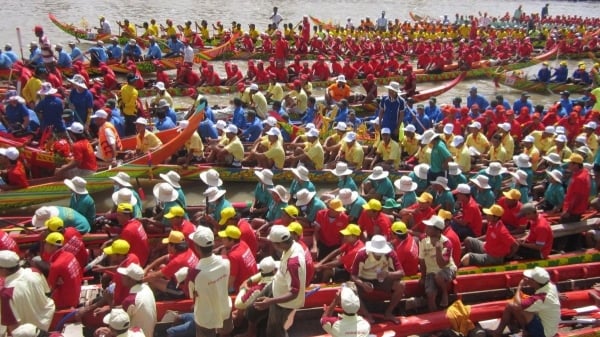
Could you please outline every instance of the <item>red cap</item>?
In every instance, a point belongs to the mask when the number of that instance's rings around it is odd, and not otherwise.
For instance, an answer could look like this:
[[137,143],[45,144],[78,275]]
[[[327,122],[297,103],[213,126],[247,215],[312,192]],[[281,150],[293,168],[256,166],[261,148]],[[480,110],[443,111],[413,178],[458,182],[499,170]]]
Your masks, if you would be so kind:
[[372,74],[368,74],[366,78],[368,81],[373,81],[375,80],[375,76]]
[[43,31],[43,30],[42,26],[38,25],[37,24],[34,28],[34,32],[39,32]]

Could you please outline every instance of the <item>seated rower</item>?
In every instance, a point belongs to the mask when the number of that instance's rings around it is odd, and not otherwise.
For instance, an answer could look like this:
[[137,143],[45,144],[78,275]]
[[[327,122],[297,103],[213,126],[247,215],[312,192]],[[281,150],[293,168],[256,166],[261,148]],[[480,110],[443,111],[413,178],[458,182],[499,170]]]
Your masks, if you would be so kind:
[[24,188],[28,187],[29,185],[25,166],[20,158],[19,150],[14,147],[10,147],[6,148],[0,148],[0,169],[0,177],[6,183],[1,185],[0,186],[0,191],[5,191]]
[[[142,155],[156,150],[163,145],[161,140],[151,131],[147,130],[148,124],[148,120],[142,117],[138,117],[135,122],[136,134],[136,148],[134,152],[135,155]],[[130,150],[130,156],[132,154]]]
[[373,168],[372,173],[363,182],[361,186],[361,195],[366,199],[375,199],[380,200],[384,202],[388,199],[394,199],[395,193],[394,186],[389,178],[389,172],[385,170],[380,166],[377,166]]
[[225,136],[222,142],[209,145],[210,154],[207,157],[206,161],[210,163],[215,162],[219,165],[234,167],[241,167],[241,162],[244,156],[244,148],[240,140],[237,135],[238,133],[238,129],[235,125],[231,124],[225,127]]
[[[344,283],[332,302],[327,308],[321,318],[321,324],[324,330],[333,337],[356,336],[369,336],[370,330],[370,323],[361,316],[357,314],[360,308],[360,299],[352,288]],[[334,314],[334,310],[338,304],[341,308],[343,312],[341,316]]]
[[349,281],[353,262],[359,250],[364,249],[364,243],[360,240],[362,232],[360,227],[355,224],[348,224],[345,228],[339,231],[342,236],[342,245],[338,248],[332,251],[315,264],[315,271],[320,274],[320,278],[319,282],[324,283],[328,283],[332,281],[337,283]]
[[372,169],[377,166],[381,166],[385,171],[396,170],[399,168],[401,154],[399,145],[396,141],[391,139],[391,130],[388,128],[383,128],[381,131],[381,136],[382,140],[377,147],[374,158],[373,158],[369,167]]
[[76,176],[84,177],[95,173],[98,168],[95,153],[87,137],[84,133],[84,127],[81,123],[75,122],[71,125],[67,129],[71,138],[74,142],[72,146],[72,156],[67,163],[56,170],[55,175],[59,177],[72,178]]
[[245,242],[246,241],[241,240],[242,231],[235,225],[228,225],[218,232],[218,236],[222,239],[223,247],[222,247],[231,266],[228,283],[229,294],[234,294],[238,292],[242,283],[257,272],[257,264],[253,253]]
[[306,142],[302,143],[293,143],[289,145],[294,148],[293,150],[293,154],[286,158],[286,166],[295,166],[301,163],[307,168],[313,170],[322,170],[324,165],[324,151],[319,139],[319,131],[316,129],[309,129],[306,134]]

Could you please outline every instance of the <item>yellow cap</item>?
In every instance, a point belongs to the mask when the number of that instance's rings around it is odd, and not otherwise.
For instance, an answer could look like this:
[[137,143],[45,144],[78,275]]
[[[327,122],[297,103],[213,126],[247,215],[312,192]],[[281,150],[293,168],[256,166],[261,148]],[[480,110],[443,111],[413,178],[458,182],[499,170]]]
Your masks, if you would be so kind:
[[430,193],[426,192],[423,192],[417,199],[418,202],[423,203],[430,203],[433,201],[433,197]]
[[391,229],[395,234],[406,234],[408,231],[408,229],[405,223],[401,221],[397,221],[392,224]]
[[295,221],[292,221],[287,227],[289,231],[295,233],[299,236],[302,236],[303,234],[303,227],[299,222]]
[[382,205],[380,201],[376,199],[370,199],[367,204],[363,204],[363,209],[368,210],[379,211],[382,209]]
[[521,198],[521,194],[519,190],[517,189],[511,189],[511,190],[504,192],[503,191],[503,195],[508,199],[513,200],[520,200]]
[[117,254],[121,255],[125,255],[129,253],[130,247],[129,243],[125,240],[121,239],[116,239],[118,240],[113,241],[111,245],[107,247],[104,248],[103,251],[106,255],[113,255]]
[[296,207],[292,205],[289,205],[281,209],[285,212],[285,213],[291,217],[295,217],[298,216],[299,212],[297,208]]
[[545,60],[542,64],[547,66],[548,65],[550,64],[546,61]]
[[120,203],[117,207],[117,212],[120,213],[133,213],[133,206],[129,203]]
[[221,216],[221,218],[219,222],[219,225],[225,225],[226,222],[230,219],[236,216],[236,211],[234,207],[227,207],[222,209],[220,214]]
[[222,238],[229,238],[237,240],[241,237],[241,233],[240,229],[236,226],[232,225],[228,225],[224,230],[218,232],[218,236]]
[[340,230],[340,233],[345,236],[351,235],[356,236],[360,236],[362,231],[361,232],[361,228],[358,225],[354,224],[348,224],[344,229]]
[[170,208],[168,213],[164,215],[164,218],[169,219],[171,219],[177,217],[184,217],[185,213],[185,211],[182,207],[178,206],[174,206]]
[[343,204],[341,200],[336,198],[337,199],[331,199],[328,203],[328,208],[335,211],[339,212],[343,212],[346,210],[343,206]]
[[452,213],[446,210],[442,209],[440,209],[437,215],[441,218],[445,220],[451,220],[453,216]]
[[46,243],[57,246],[62,246],[64,243],[64,237],[61,233],[57,232],[52,232],[46,236],[45,241]]
[[64,227],[64,223],[62,219],[56,216],[54,216],[46,220],[44,224],[48,229],[48,230],[52,232],[56,232],[62,230]]
[[560,65],[567,65],[567,62],[566,61],[562,61],[561,60]]
[[179,231],[176,231],[172,230],[167,238],[163,238],[162,243],[165,244],[178,244],[180,243],[185,242],[185,237],[183,233]]
[[583,164],[584,161],[582,156],[580,154],[574,153],[569,157],[570,158],[564,161],[566,162],[570,162],[579,164]]
[[501,205],[494,204],[489,208],[483,208],[483,210],[482,210],[484,214],[491,215],[498,217],[502,217],[503,213],[504,215],[504,210]]

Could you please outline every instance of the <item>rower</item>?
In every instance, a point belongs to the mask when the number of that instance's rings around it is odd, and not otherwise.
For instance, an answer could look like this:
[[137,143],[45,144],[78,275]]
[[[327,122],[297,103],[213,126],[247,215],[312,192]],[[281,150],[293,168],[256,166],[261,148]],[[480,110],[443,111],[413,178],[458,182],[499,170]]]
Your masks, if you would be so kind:
[[210,145],[210,153],[207,158],[206,161],[210,163],[216,162],[217,164],[232,167],[241,167],[241,162],[244,158],[244,148],[238,136],[238,129],[235,125],[231,124],[224,127],[225,136],[223,139],[222,143],[214,143]]
[[398,200],[400,200],[401,209],[405,209],[416,203],[417,203],[417,196],[415,192],[417,188],[417,183],[412,180],[410,176],[402,176],[401,178],[394,181],[394,185],[400,197]]
[[351,95],[351,88],[347,83],[346,79],[344,75],[338,75],[336,82],[328,87],[326,91],[325,96],[326,103],[330,106],[339,102],[343,99],[348,99]]
[[[338,154],[343,143],[344,136],[347,130],[347,126],[345,122],[337,122],[333,128],[334,133],[327,137],[323,143],[324,155],[324,160],[327,164],[328,168],[332,168],[332,163],[340,161],[335,160]],[[331,122],[326,122],[326,125],[329,126]]]
[[385,170],[380,166],[375,166],[373,169],[371,174],[365,179],[361,185],[361,195],[367,199],[375,199],[384,201],[388,199],[393,199],[395,196],[394,186],[389,178],[389,172]]
[[255,170],[254,173],[259,180],[254,190],[254,200],[252,205],[250,209],[250,213],[255,217],[259,217],[267,212],[269,206],[272,201],[271,193],[269,191],[274,185],[272,178],[273,178],[273,174],[271,170],[267,169],[260,170]]
[[94,199],[90,195],[86,187],[87,181],[80,177],[76,176],[72,179],[65,179],[64,184],[72,191],[69,207],[73,209],[83,215],[88,221],[88,223],[95,224],[96,210]]
[[90,232],[90,225],[87,219],[80,213],[68,207],[60,206],[42,206],[36,210],[31,220],[33,226],[39,229],[45,226],[45,222],[52,217],[58,217],[63,220],[65,227],[73,227],[81,234],[85,234]]
[[333,175],[337,177],[338,181],[337,186],[335,189],[322,193],[322,199],[327,200],[333,198],[337,194],[341,192],[341,189],[349,189],[357,192],[358,188],[352,176],[353,171],[348,168],[348,164],[344,162],[340,161],[336,163],[335,169],[329,170]]
[[341,238],[338,233],[349,224],[348,216],[344,207],[340,199],[331,199],[327,204],[327,208],[318,211],[313,222],[314,229],[311,253],[317,260],[321,260],[327,256],[341,245]]
[[464,240],[467,236],[478,237],[481,235],[482,229],[482,218],[479,206],[471,194],[471,189],[468,184],[460,183],[452,193],[456,196],[456,200],[460,206],[460,213],[456,214],[453,220],[452,225],[453,230],[457,233],[461,240]]
[[140,337],[146,336],[140,327],[132,326],[130,317],[127,312],[120,308],[113,308],[109,313],[105,315],[103,319],[103,323],[108,325],[108,327],[101,327],[95,330],[94,334],[98,336],[110,336],[112,335],[117,336]]
[[129,61],[137,62],[142,60],[142,50],[135,39],[131,38],[125,46],[122,51],[123,53],[123,58],[121,61],[122,63],[126,63]]
[[293,172],[294,178],[289,188],[289,193],[293,196],[295,196],[299,190],[303,189],[307,189],[309,191],[315,191],[316,189],[314,184],[310,180],[309,172],[307,168],[301,165],[297,167],[291,169],[292,174]]
[[279,169],[283,169],[284,165],[285,157],[285,152],[279,139],[281,132],[278,128],[274,127],[269,129],[266,133],[269,143],[268,148],[265,152],[261,153],[252,152],[247,155],[247,160],[255,160],[259,167],[268,168]]
[[345,228],[339,231],[342,236],[342,245],[321,259],[315,265],[315,270],[321,274],[320,282],[324,283],[328,283],[332,280],[335,282],[344,282],[349,281],[352,270],[352,265],[358,251],[364,248],[364,243],[360,240],[362,232],[359,226],[355,224],[348,224]]
[[0,186],[0,191],[5,191],[24,188],[28,187],[29,185],[27,174],[24,163],[20,158],[20,152],[14,147],[10,147],[6,148],[0,148],[0,168],[2,169],[0,172],[0,178],[3,182]]
[[256,234],[247,218],[242,218],[235,208],[230,206],[231,207],[226,207],[221,210],[221,218],[219,222],[220,229],[223,229],[229,226],[233,226],[237,227],[240,231],[240,240],[244,242],[250,249],[250,250],[255,258],[258,252],[258,243]]
[[495,196],[489,183],[489,178],[486,175],[480,174],[470,179],[469,181],[475,185],[472,190],[472,195],[475,200],[480,207],[487,208],[491,207],[494,203],[495,199]]
[[[369,336],[370,330],[370,323],[361,316],[357,314],[360,308],[360,298],[356,295],[355,290],[344,284],[341,289],[336,295],[331,304],[327,308],[323,314],[320,321],[323,329],[329,334],[334,337],[340,337],[352,335],[359,336]],[[333,311],[338,304],[342,308],[343,314],[340,316]]]
[[[178,157],[176,163],[184,168],[186,168],[191,164],[203,162],[205,160],[204,155],[204,146],[201,138],[197,130],[194,130],[190,138],[186,142],[183,148],[184,156]],[[178,132],[183,132],[189,125],[189,120],[182,120],[178,122]]]
[[391,138],[391,130],[388,128],[382,128],[381,131],[381,136],[382,140],[377,147],[375,156],[372,160],[369,166],[371,170],[377,166],[381,166],[385,171],[396,170],[399,168],[401,156],[399,144]]
[[64,309],[78,306],[81,290],[82,278],[83,274],[81,266],[75,257],[66,247],[65,237],[60,232],[52,232],[46,236],[45,240],[44,251],[47,255],[49,259],[48,285],[50,286],[53,299],[57,309]]
[[218,231],[218,235],[222,240],[223,245],[222,248],[229,261],[231,270],[229,275],[228,284],[228,290],[230,294],[235,294],[239,291],[240,287],[248,278],[257,273],[257,264],[253,252],[245,242],[241,238],[241,230],[235,225],[229,225],[222,228],[222,230]]
[[[184,202],[186,201],[179,199],[180,195],[177,189],[175,189],[169,182],[163,182],[155,185],[153,189],[153,194],[156,201],[156,205],[152,210],[154,214],[152,218],[143,218],[143,221],[159,226],[161,225],[159,223],[166,224],[167,220],[163,217],[169,212],[172,207],[185,207]],[[184,217],[188,218],[187,213]]]
[[[147,235],[141,222],[133,216],[133,205],[126,203],[120,203],[117,208],[117,220],[119,224],[123,229],[117,239],[122,239],[128,242],[131,246],[131,253],[135,254],[139,259],[141,265],[145,265],[148,259],[150,252],[150,247],[147,239]],[[111,244],[114,240],[108,240],[103,246]]]
[[143,282],[144,274],[143,268],[139,264],[132,263],[125,267],[117,268],[118,277],[120,277],[122,284],[127,291],[129,300],[124,300],[122,304],[123,309],[129,313],[131,321],[131,326],[137,327],[141,328],[145,336],[153,336],[155,325],[157,321],[155,297],[151,289],[147,284]]
[[178,195],[176,201],[179,206],[186,208],[187,204],[185,194],[180,183],[180,177],[178,173],[172,170],[171,170],[165,174],[160,173],[159,177],[170,185],[176,190]]
[[301,215],[297,219],[304,227],[308,227],[312,226],[315,220],[317,215],[320,210],[326,209],[326,204],[317,196],[315,191],[310,191],[306,189],[301,189],[296,193],[295,197],[296,201],[295,203],[297,207],[301,209]]
[[209,226],[211,228],[217,229],[219,223],[221,219],[221,214],[222,210],[228,207],[232,206],[231,202],[225,197],[226,191],[225,189],[220,189],[214,186],[206,189],[203,194],[206,198],[207,203],[206,210],[204,216],[199,220],[202,222],[206,222]]
[[151,131],[147,130],[148,124],[148,119],[140,117],[135,120],[136,135],[136,145],[135,154],[142,155],[156,150],[163,145],[162,141]]
[[429,184],[427,179],[427,175],[429,171],[430,166],[425,163],[415,165],[412,171],[408,175],[411,179],[411,180],[417,184],[417,189],[414,191],[418,194],[424,192],[427,188]]
[[[503,192],[501,197],[497,200],[497,204],[502,207],[504,212],[501,219],[503,223],[508,229],[512,233],[518,233],[523,232],[524,228],[521,226],[521,222],[518,216],[519,213],[523,204],[521,201],[521,192],[517,189],[510,189],[510,190]],[[564,197],[564,189],[562,194]],[[562,206],[562,201],[559,205]],[[562,179],[562,173],[561,176]]]

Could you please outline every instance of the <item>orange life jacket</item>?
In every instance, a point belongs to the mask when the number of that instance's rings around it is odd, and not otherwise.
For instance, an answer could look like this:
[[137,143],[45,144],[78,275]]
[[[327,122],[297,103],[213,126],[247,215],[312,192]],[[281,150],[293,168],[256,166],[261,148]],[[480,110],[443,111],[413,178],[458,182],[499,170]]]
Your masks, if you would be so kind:
[[122,150],[122,143],[118,133],[115,127],[109,122],[105,122],[99,129],[98,134],[100,149],[103,158],[114,158],[115,154],[112,147],[108,142],[105,131],[107,128],[112,131],[116,138],[116,146],[117,151]]

